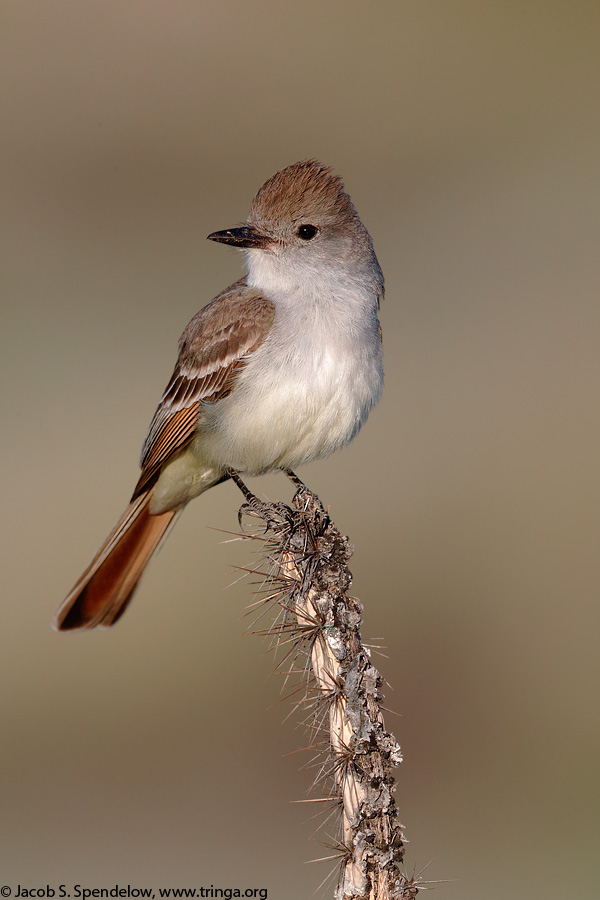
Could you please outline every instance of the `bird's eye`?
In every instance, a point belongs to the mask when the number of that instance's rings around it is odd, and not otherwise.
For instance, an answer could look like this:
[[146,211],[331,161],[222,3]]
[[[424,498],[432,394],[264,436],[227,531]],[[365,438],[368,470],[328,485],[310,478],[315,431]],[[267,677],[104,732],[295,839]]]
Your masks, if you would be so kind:
[[297,230],[297,235],[302,239],[307,241],[312,239],[316,235],[318,231],[317,227],[311,224],[301,224]]

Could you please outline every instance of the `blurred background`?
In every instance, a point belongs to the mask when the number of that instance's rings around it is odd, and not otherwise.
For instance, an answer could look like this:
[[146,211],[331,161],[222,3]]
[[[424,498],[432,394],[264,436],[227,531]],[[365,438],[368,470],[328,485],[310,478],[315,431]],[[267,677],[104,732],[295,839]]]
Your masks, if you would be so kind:
[[[598,802],[599,342],[600,7],[594,2],[318,2],[278,3],[4,0],[2,14],[2,350],[3,380],[1,718],[1,883],[29,888],[57,884],[268,888],[269,897],[309,898],[332,865],[303,863],[331,852],[310,839],[312,808],[299,804],[315,774],[293,750],[303,745],[263,639],[244,634],[252,588],[233,567],[256,563],[253,545],[226,541],[237,525],[238,491],[224,484],[191,506],[148,574],[126,617],[110,632],[58,635],[49,628],[53,612],[121,513],[136,480],[139,447],[175,360],[177,338],[194,312],[241,274],[242,256],[205,240],[207,233],[243,222],[255,191],[273,171],[314,155],[339,172],[374,240],[388,288],[382,310],[387,384],[382,402],[351,449],[300,471],[356,546],[353,589],[365,604],[363,637],[385,648],[374,660],[387,679],[388,722],[405,751],[396,795],[409,842],[405,863],[446,899],[597,897]],[[262,497],[289,500],[292,490],[283,475],[250,482]]]

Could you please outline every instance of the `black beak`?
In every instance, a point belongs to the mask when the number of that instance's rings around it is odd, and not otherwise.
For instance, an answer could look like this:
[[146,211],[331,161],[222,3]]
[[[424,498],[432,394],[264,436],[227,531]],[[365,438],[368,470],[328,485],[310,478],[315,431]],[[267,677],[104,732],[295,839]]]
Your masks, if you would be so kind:
[[207,239],[226,244],[239,248],[264,248],[270,245],[274,239],[261,234],[250,226],[241,226],[241,227],[215,232],[210,234]]

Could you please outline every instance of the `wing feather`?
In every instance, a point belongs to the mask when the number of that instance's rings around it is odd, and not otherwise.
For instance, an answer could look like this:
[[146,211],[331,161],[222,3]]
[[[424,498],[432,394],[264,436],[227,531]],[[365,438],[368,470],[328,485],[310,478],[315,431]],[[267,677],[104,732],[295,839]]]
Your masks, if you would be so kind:
[[151,423],[141,454],[141,475],[133,495],[137,497],[158,475],[163,464],[172,456],[190,443],[202,418],[202,404],[209,401],[214,402],[228,395],[233,388],[239,370],[267,336],[273,323],[275,312],[273,304],[241,280],[222,292],[192,319],[181,336],[177,363]]

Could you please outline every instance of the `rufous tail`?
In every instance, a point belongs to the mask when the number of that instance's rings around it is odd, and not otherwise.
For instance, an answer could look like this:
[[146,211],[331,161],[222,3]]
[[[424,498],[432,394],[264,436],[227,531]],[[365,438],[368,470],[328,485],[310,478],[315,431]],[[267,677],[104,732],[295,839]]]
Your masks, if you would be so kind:
[[148,508],[152,489],[144,492],[130,503],[101,548],[62,604],[55,617],[54,626],[57,630],[71,630],[110,626],[120,618],[127,606],[147,565],[166,537],[181,510],[174,510],[155,515],[150,514]]

